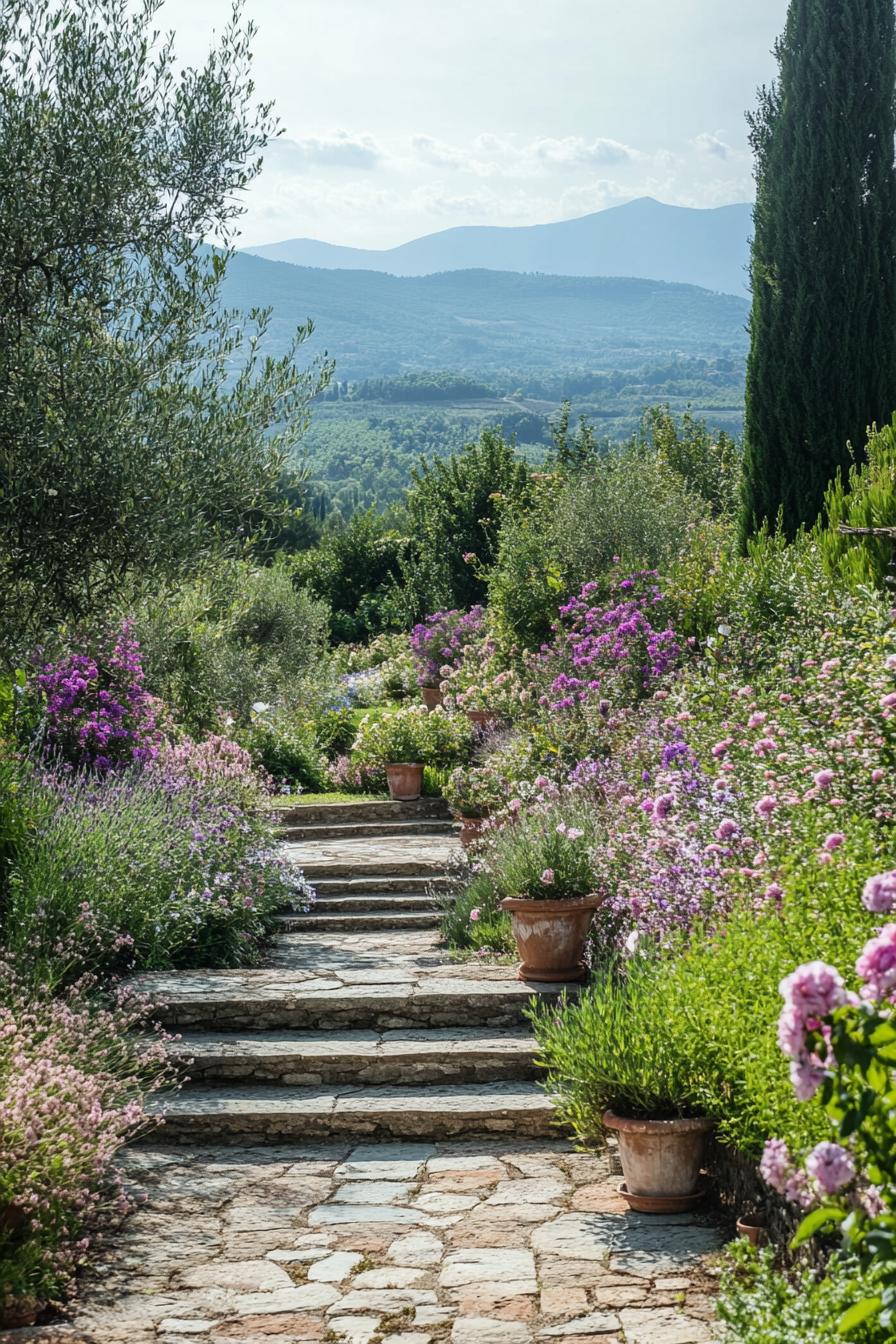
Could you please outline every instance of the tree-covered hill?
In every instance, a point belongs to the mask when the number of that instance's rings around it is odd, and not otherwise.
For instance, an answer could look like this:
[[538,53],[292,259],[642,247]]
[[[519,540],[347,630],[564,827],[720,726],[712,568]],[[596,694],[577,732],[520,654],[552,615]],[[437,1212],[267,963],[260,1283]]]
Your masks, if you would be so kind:
[[577,277],[478,270],[449,272],[419,277],[398,277],[376,272],[304,268],[239,253],[231,260],[224,286],[224,301],[238,308],[273,307],[267,348],[275,353],[294,331],[297,323],[311,315],[316,329],[309,348],[326,351],[337,360],[337,378],[354,380],[449,368],[482,378],[503,369],[563,371],[584,366],[600,370],[626,369],[679,356],[740,355],[746,347],[747,300],[690,286],[640,279]]

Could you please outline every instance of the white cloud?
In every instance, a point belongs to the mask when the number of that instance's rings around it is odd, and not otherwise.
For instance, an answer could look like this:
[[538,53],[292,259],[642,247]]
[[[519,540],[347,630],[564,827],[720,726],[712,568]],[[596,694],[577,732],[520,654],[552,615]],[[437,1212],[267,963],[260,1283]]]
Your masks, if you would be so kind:
[[434,166],[446,167],[459,169],[469,166],[469,155],[464,153],[458,148],[423,134],[413,135],[411,145],[417,157]]
[[383,153],[375,139],[369,133],[353,134],[339,128],[326,136],[297,139],[282,138],[272,141],[265,152],[269,164],[286,171],[300,169],[308,165],[369,170],[379,165],[383,158]]
[[704,132],[694,137],[691,143],[698,151],[718,157],[726,160],[733,152],[732,147],[723,140],[720,134]]
[[570,136],[562,139],[544,138],[532,142],[528,147],[528,153],[536,159],[551,165],[571,168],[620,164],[630,162],[639,157],[638,152],[618,141],[606,138],[599,138],[589,142],[582,137]]

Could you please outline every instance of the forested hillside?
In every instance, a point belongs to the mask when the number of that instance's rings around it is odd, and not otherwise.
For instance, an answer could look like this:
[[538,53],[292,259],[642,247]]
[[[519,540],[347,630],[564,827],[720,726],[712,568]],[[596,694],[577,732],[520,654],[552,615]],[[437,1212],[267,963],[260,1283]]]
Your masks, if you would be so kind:
[[584,367],[595,370],[629,369],[681,355],[708,356],[745,353],[748,304],[744,298],[650,280],[589,278],[476,270],[415,277],[396,277],[369,271],[315,270],[238,254],[229,266],[223,287],[224,302],[242,310],[271,306],[274,311],[267,344],[273,354],[283,348],[298,323],[311,316],[317,328],[308,348],[327,351],[336,360],[339,379],[355,380],[425,370],[457,370],[481,378],[506,369],[563,372]]

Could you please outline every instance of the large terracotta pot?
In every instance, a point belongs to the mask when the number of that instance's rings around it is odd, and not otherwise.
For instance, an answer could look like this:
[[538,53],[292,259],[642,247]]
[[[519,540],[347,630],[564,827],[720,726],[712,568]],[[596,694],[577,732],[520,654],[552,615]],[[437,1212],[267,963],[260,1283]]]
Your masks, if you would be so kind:
[[420,689],[422,699],[427,709],[431,711],[442,704],[444,697],[440,688],[431,686],[422,686]]
[[604,1127],[617,1133],[620,1157],[625,1180],[620,1192],[634,1210],[649,1213],[683,1212],[701,1201],[700,1176],[709,1135],[714,1122],[706,1117],[664,1119],[635,1119],[621,1116],[608,1109],[603,1116]]
[[481,836],[488,820],[487,816],[471,816],[459,815],[457,819],[460,824],[459,839],[462,846],[468,848]]
[[571,982],[583,979],[588,974],[583,959],[585,944],[595,910],[602,904],[602,898],[596,895],[568,900],[507,898],[501,901],[501,908],[510,913],[513,933],[521,960],[517,975],[521,980],[554,983]]
[[390,797],[397,801],[415,801],[421,796],[423,776],[423,764],[395,763],[386,766],[386,774]]

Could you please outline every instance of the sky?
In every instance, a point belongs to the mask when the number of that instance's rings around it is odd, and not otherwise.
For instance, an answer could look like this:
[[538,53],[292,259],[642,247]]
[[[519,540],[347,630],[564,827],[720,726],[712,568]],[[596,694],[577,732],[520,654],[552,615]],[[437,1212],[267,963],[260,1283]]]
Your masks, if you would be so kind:
[[[464,224],[522,225],[572,218],[647,194],[672,204],[709,207],[752,199],[753,189],[745,110],[754,105],[756,87],[774,77],[773,44],[784,23],[788,0],[433,0],[246,0],[246,15],[256,23],[254,76],[260,97],[274,99],[284,134],[267,149],[264,172],[249,190],[241,240],[245,246],[303,236],[360,247],[384,248],[433,231]],[[160,23],[175,32],[179,58],[197,63],[230,14],[230,0],[165,0]]]

